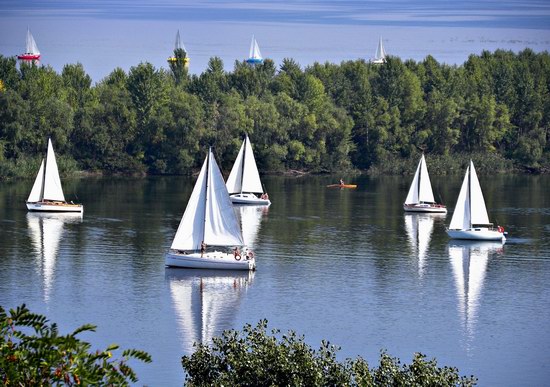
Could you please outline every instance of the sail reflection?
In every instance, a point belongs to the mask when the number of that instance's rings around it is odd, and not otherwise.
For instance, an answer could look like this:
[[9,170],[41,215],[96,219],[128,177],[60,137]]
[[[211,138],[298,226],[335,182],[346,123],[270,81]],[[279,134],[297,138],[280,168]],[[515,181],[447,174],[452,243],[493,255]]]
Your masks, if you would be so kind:
[[65,223],[74,223],[82,221],[82,213],[46,213],[30,212],[26,214],[28,229],[36,256],[36,262],[39,273],[43,278],[44,286],[44,300],[49,302],[55,270],[55,265],[57,258],[59,249],[59,245],[64,232],[64,227]]
[[458,305],[458,309],[461,319],[461,323],[466,332],[468,338],[473,338],[475,325],[477,321],[482,289],[490,254],[493,253],[501,253],[503,249],[503,243],[499,241],[495,242],[453,241],[448,248],[449,255],[457,289]]
[[185,352],[191,353],[193,349],[193,342],[209,344],[213,337],[220,334],[225,330],[233,328],[233,321],[238,311],[242,296],[253,281],[254,271],[240,272],[232,272],[212,270],[188,269],[174,269],[166,268],[166,277],[169,284],[172,300],[177,316],[177,321],[180,328]]
[[258,234],[261,224],[262,217],[268,213],[269,206],[260,206],[238,205],[234,207],[238,220],[240,223],[245,244],[250,248],[255,248],[257,241]]
[[445,218],[446,214],[442,213],[423,214],[415,213],[413,214],[405,214],[405,227],[411,251],[414,256],[418,258],[418,272],[420,277],[422,277],[424,273],[427,254],[431,238],[433,232],[434,224],[436,218]]

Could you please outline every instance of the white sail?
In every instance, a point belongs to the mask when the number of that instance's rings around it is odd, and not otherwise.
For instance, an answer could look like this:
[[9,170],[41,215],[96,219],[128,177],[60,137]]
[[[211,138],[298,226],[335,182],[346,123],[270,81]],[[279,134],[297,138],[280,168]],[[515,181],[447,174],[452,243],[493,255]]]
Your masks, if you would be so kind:
[[490,223],[486,207],[485,202],[481,189],[479,181],[472,161],[470,161],[470,212],[471,224],[482,225],[486,225]]
[[185,46],[184,45],[181,41],[179,29],[177,32],[175,44],[175,50],[182,49],[186,52]]
[[422,155],[418,165],[410,188],[406,199],[404,204],[431,203],[435,203],[435,201],[427,168],[425,160],[424,155]]
[[42,159],[41,165],[40,167],[31,191],[27,200],[29,202],[38,202],[42,200],[41,196],[44,179],[44,159]]
[[263,193],[263,189],[259,174],[248,135],[246,135],[243,143],[240,149],[227,181],[226,186],[230,194],[246,192],[247,193]]
[[179,250],[199,250],[202,240],[208,245],[225,246],[240,246],[244,245],[243,239],[222,175],[211,151],[209,150],[179,226],[172,244],[171,248]]
[[405,204],[414,204],[419,203],[419,187],[420,171],[421,167],[422,159],[421,159],[418,165],[412,182],[405,201]]
[[383,46],[383,44],[382,37],[380,37],[375,56],[374,61],[376,63],[381,63],[385,62],[386,55],[387,55]]
[[470,175],[469,171],[471,167],[468,167],[462,184],[458,199],[457,200],[454,211],[449,227],[449,229],[454,230],[463,230],[471,228],[470,204],[469,195]]
[[249,52],[249,57],[250,59],[254,59],[261,60],[262,58],[261,52],[260,51],[259,46],[254,36],[253,35]]
[[35,41],[30,31],[30,29],[27,30],[26,43],[26,53],[30,54],[34,54],[36,55],[40,54],[40,53],[37,46]]
[[51,140],[50,138],[48,141],[48,148],[45,166],[45,172],[43,194],[41,199],[47,200],[60,201],[65,201],[55,156]]
[[432,189],[430,178],[428,172],[426,163],[423,154],[420,163],[420,171],[419,192],[418,196],[420,202],[431,203],[435,203],[435,201]]

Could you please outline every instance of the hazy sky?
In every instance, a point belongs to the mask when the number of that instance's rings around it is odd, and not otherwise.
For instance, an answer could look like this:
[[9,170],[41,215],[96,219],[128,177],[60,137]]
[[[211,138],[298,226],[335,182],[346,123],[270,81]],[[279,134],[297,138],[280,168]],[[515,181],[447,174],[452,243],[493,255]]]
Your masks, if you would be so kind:
[[418,0],[368,1],[325,1],[291,0],[281,1],[171,0],[157,1],[135,0],[99,0],[95,1],[43,0],[26,1],[2,0],[0,4],[0,54],[7,56],[16,55],[24,50],[26,28],[30,27],[42,55],[42,63],[61,71],[64,64],[80,62],[96,82],[118,67],[127,70],[143,61],[152,62],[157,68],[166,67],[166,58],[171,55],[177,29],[191,58],[191,73],[202,73],[212,55],[222,57],[227,70],[232,70],[234,61],[246,59],[252,34],[257,37],[263,56],[274,59],[278,65],[284,57],[292,57],[304,66],[315,62],[336,62],[359,58],[370,59],[374,54],[379,36],[383,36],[387,52],[405,59],[421,60],[430,54],[441,62],[461,65],[471,54],[479,54],[482,50],[509,49],[517,52],[528,47],[538,52],[550,49],[550,1],[493,1],[422,1]]

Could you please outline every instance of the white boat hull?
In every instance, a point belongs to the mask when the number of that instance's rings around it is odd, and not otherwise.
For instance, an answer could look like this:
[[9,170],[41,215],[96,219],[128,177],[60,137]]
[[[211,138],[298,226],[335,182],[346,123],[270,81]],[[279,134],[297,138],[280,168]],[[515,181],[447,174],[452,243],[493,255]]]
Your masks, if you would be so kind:
[[446,230],[449,236],[454,239],[473,240],[496,241],[505,241],[506,239],[504,233],[497,230],[486,228],[472,228],[465,230]]
[[30,211],[53,212],[62,212],[83,213],[83,205],[79,204],[75,204],[59,202],[26,202],[27,209]]
[[433,213],[447,213],[447,209],[444,205],[422,204],[404,204],[403,207],[405,211],[410,212]]
[[239,193],[240,194],[236,194],[230,195],[230,199],[232,203],[237,204],[263,205],[270,205],[271,203],[269,199],[263,199],[256,196],[257,195],[247,193],[243,194]]
[[256,266],[255,262],[255,258],[248,258],[244,255],[238,261],[232,253],[217,252],[205,252],[201,258],[201,253],[180,253],[172,250],[166,254],[165,259],[166,266],[173,267],[204,269],[231,270],[255,270]]

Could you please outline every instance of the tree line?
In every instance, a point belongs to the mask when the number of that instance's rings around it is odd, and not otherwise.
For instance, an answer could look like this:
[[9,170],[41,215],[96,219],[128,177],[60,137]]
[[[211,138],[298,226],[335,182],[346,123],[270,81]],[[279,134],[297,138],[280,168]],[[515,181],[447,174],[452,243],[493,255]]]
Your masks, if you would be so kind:
[[189,74],[181,61],[176,61],[167,69],[156,69],[151,63],[141,63],[126,72],[118,67],[95,85],[81,64],[66,64],[59,75],[49,66],[17,64],[15,57],[0,56],[0,178],[34,175],[45,151],[47,138],[52,137],[62,173],[78,170],[130,174],[190,174],[200,167],[208,146],[212,146],[223,171],[230,170],[245,132],[250,135],[259,169],[264,172],[304,171],[313,172],[333,172],[353,169],[400,173],[413,167],[421,151],[444,166],[467,157],[487,158],[488,162],[536,172],[550,172],[550,57],[548,52],[537,53],[527,49],[517,53],[501,50],[473,55],[461,66],[438,63],[431,55],[419,62],[391,57],[381,66],[361,60],[315,64],[303,68],[292,59],[284,59],[278,69],[271,59],[254,66],[236,60],[233,71],[225,71],[221,58],[211,58],[205,71],[198,75]]

